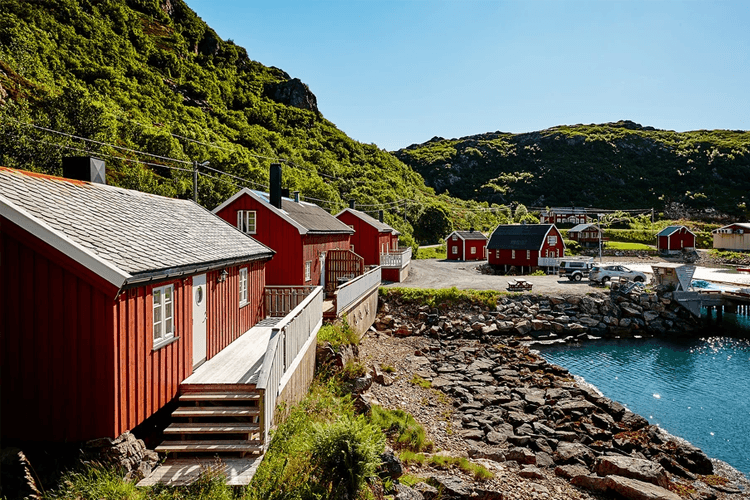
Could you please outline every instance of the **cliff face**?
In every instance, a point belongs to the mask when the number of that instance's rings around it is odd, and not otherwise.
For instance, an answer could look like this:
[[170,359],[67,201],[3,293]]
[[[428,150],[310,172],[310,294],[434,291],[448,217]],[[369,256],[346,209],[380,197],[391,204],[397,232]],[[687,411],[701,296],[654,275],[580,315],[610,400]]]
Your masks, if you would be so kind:
[[647,127],[628,121],[599,125],[560,126],[536,132],[520,134],[496,132],[455,139],[434,138],[423,144],[413,145],[394,153],[397,157],[423,175],[430,187],[463,198],[502,203],[514,200],[532,206],[574,205],[607,208],[661,208],[676,203],[690,212],[709,214],[716,211],[739,217],[747,217],[750,194],[750,132],[717,130],[679,133]]

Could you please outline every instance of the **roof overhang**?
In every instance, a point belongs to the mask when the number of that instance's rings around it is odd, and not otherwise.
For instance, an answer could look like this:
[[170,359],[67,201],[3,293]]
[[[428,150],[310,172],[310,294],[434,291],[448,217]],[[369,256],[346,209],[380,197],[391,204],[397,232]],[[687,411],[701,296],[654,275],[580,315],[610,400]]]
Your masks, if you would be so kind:
[[260,196],[252,190],[247,188],[243,188],[213,210],[212,213],[216,214],[220,211],[233,203],[243,195],[247,195],[258,202],[263,204],[273,213],[277,215],[297,229],[301,235],[305,235],[309,230],[290,217],[286,212],[273,206],[269,201]]
[[63,233],[51,227],[22,208],[16,205],[0,194],[0,214],[7,219],[47,244],[66,255],[119,289],[133,276],[101,258],[89,250],[72,240]]
[[346,212],[351,214],[356,217],[360,220],[367,224],[376,229],[381,233],[388,233],[401,234],[393,228],[378,228],[369,221],[360,216],[361,212],[347,207],[334,216],[337,218],[342,214]]

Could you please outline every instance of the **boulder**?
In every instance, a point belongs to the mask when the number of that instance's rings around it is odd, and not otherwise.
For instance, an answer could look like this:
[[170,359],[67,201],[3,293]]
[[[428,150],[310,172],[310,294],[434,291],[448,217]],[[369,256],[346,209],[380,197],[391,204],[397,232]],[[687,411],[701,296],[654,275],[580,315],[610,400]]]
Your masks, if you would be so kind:
[[400,484],[396,484],[395,487],[396,493],[394,496],[394,500],[425,500],[423,494],[416,490],[404,485]]
[[573,476],[570,480],[571,484],[594,492],[603,493],[607,491],[608,485],[608,478],[591,475],[587,474],[577,475]]
[[703,451],[687,442],[678,443],[677,449],[674,451],[674,455],[678,463],[680,464],[692,473],[706,475],[713,474],[713,464]]
[[526,465],[518,472],[519,476],[530,479],[543,479],[544,475],[539,468],[533,465]]
[[579,463],[588,465],[592,463],[595,457],[594,452],[586,446],[579,443],[563,442],[558,443],[555,455],[555,462],[559,464]]
[[582,465],[577,464],[575,465],[560,465],[555,467],[554,471],[556,476],[562,477],[566,479],[571,479],[577,476],[585,476],[591,474],[588,468]]
[[614,475],[606,477],[606,485],[609,490],[629,500],[681,500],[680,496],[664,488],[645,482],[630,478]]
[[381,463],[379,470],[382,475],[386,475],[393,479],[397,479],[403,475],[403,467],[401,462],[392,449],[386,447],[386,450],[380,455]]
[[433,500],[437,498],[439,492],[436,488],[425,482],[421,482],[415,484],[412,489],[422,494],[424,500]]
[[594,472],[601,476],[616,475],[647,482],[665,488],[669,486],[669,480],[666,472],[660,464],[647,460],[640,459],[627,456],[605,456],[598,459],[594,467]]
[[536,464],[536,456],[530,449],[520,447],[516,447],[509,450],[505,455],[506,461],[514,461],[521,465],[526,464]]

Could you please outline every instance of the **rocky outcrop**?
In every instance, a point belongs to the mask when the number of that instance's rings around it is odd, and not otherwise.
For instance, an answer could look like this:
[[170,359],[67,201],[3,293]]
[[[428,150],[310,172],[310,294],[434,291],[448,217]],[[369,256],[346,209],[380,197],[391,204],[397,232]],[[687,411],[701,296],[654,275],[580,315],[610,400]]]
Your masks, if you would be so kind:
[[279,83],[267,84],[265,88],[265,94],[274,101],[287,105],[319,113],[316,96],[312,93],[307,85],[297,78],[295,78]]

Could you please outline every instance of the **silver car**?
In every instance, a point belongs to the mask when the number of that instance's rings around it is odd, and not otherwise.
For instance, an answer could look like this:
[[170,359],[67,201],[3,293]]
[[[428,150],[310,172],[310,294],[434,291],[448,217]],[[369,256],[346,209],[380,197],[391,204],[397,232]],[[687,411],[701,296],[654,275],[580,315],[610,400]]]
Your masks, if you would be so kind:
[[622,265],[611,265],[603,266],[601,265],[593,267],[589,274],[589,280],[604,283],[614,278],[625,278],[637,282],[645,283],[647,279],[646,275],[641,272],[632,270]]

